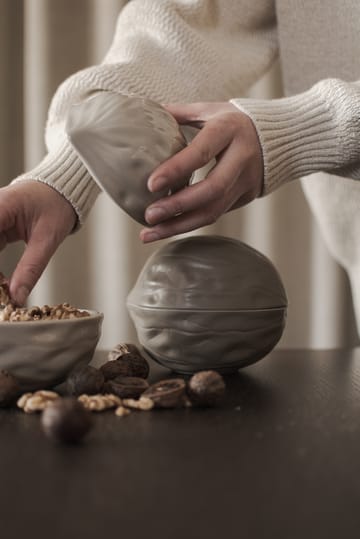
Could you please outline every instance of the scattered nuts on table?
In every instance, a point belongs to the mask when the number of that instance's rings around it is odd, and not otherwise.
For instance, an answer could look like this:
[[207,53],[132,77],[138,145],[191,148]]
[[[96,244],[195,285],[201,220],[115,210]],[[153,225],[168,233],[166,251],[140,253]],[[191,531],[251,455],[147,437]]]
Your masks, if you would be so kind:
[[70,395],[77,396],[84,394],[97,394],[102,392],[103,390],[105,380],[103,374],[100,370],[88,365],[73,369],[66,381],[67,390]]
[[149,397],[154,403],[154,407],[165,408],[172,408],[184,406],[184,400],[186,396],[186,382],[181,378],[174,378],[160,381],[150,386],[142,395],[142,397]]
[[60,397],[58,393],[52,391],[44,390],[40,390],[32,393],[31,392],[23,394],[17,401],[17,406],[22,409],[27,413],[31,413],[43,411],[49,404]]
[[197,406],[216,406],[221,400],[225,393],[225,384],[222,376],[218,372],[211,370],[206,371],[200,371],[192,376],[189,381],[187,390],[191,403]]
[[21,393],[21,389],[17,380],[13,375],[6,371],[0,371],[0,407],[5,407],[10,406],[14,403]]
[[[54,391],[42,390],[20,394],[20,385],[15,376],[5,371],[0,371],[0,406],[10,406],[17,401],[17,406],[28,414],[42,411],[42,426],[46,435],[58,441],[67,442],[80,441],[92,427],[91,412],[99,412],[114,409],[116,417],[126,417],[134,410],[149,411],[155,408],[175,408],[195,406],[209,407],[218,405],[225,393],[225,384],[222,376],[214,371],[201,371],[193,375],[187,383],[183,378],[172,378],[164,379],[149,386],[146,378],[149,372],[149,363],[140,353],[135,345],[127,344],[119,344],[113,350],[112,358],[98,369],[89,365],[78,367],[71,372],[64,386],[70,396],[62,397]],[[59,315],[61,308],[44,306],[42,308],[36,307],[26,310],[27,315],[33,320],[37,317]],[[6,300],[6,283],[1,285],[1,273],[0,275],[0,302]],[[8,310],[9,316],[14,312],[13,307],[8,303],[0,310],[0,314]]]
[[117,407],[122,405],[122,400],[117,396],[112,394],[108,394],[88,395],[84,394],[79,396],[78,399],[86,410],[99,412],[107,410],[112,408]]
[[106,382],[105,387],[106,392],[114,394],[121,398],[138,398],[143,392],[149,388],[149,384],[145,379],[137,377],[120,377],[120,376]]
[[44,433],[50,438],[58,442],[75,443],[81,441],[84,437],[91,429],[93,425],[93,419],[91,415],[77,399],[73,397],[66,397],[57,399],[49,404],[42,413],[41,422]]

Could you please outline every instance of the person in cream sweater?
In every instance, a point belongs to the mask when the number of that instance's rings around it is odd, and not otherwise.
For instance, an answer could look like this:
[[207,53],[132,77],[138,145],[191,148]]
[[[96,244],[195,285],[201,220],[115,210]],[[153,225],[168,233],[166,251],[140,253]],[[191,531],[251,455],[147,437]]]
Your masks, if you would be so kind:
[[[140,232],[141,241],[147,242],[189,231],[213,222],[226,212],[267,194],[287,182],[301,178],[306,196],[334,256],[348,270],[360,329],[360,244],[358,238],[360,227],[360,44],[359,34],[360,4],[357,0],[318,0],[311,2],[297,0],[132,0],[121,10],[112,44],[102,63],[76,73],[62,83],[54,96],[49,110],[46,132],[47,155],[36,168],[23,174],[0,191],[0,247],[22,238],[27,246],[11,278],[10,292],[19,305],[23,303],[58,246],[66,236],[83,223],[98,194],[99,189],[67,140],[64,127],[69,108],[95,91],[108,91],[145,96],[164,104],[180,123],[199,127],[200,131],[186,148],[161,165],[149,178],[148,189],[154,191],[175,185],[180,177],[188,174],[216,157],[216,165],[204,180],[155,203],[145,211],[149,227]],[[278,56],[281,64],[285,97],[273,100],[243,99],[246,92],[271,66]]]

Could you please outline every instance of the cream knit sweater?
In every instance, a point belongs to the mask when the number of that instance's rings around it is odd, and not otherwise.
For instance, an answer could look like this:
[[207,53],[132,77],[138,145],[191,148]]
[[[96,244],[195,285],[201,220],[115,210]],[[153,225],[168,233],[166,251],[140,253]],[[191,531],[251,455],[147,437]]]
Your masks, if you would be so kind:
[[[50,185],[62,193],[73,204],[81,224],[98,194],[98,188],[69,144],[64,133],[64,123],[70,106],[95,91],[114,91],[144,95],[160,102],[230,100],[253,119],[261,142],[264,159],[264,195],[288,181],[318,173],[304,181],[304,189],[334,255],[349,272],[359,321],[360,317],[360,243],[357,236],[360,231],[360,181],[360,160],[360,41],[359,36],[360,0],[177,0],[131,0],[120,13],[112,45],[101,65],[82,70],[69,78],[58,89],[51,103],[46,130],[46,141],[49,153],[38,166],[15,180],[37,179]],[[241,97],[258,78],[268,70],[279,54],[287,97],[275,100],[249,100]]]

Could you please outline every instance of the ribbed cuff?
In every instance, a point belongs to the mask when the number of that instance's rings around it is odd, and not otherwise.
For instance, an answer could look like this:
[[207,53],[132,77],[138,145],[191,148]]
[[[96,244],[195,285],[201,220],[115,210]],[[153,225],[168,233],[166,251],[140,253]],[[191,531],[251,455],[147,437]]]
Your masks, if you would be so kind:
[[284,183],[318,171],[336,169],[343,160],[339,143],[339,132],[330,107],[319,88],[315,86],[307,92],[291,97],[272,100],[235,99],[230,101],[253,120],[262,147],[264,166],[264,185],[262,195],[266,195]]
[[73,207],[78,217],[78,224],[77,228],[84,223],[85,218],[93,205],[100,190],[94,181],[68,141],[65,141],[54,150],[49,152],[41,162],[33,169],[15,178],[12,183],[16,183],[27,180],[35,180],[46,184],[52,187],[67,199]]

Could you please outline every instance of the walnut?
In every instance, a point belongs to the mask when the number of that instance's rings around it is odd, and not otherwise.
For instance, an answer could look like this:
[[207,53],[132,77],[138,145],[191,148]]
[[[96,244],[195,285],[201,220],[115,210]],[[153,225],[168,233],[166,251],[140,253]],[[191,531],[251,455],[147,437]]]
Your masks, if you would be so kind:
[[77,368],[72,371],[67,379],[66,383],[68,391],[71,395],[78,396],[82,394],[98,394],[103,391],[104,381],[104,377],[101,371],[91,366],[86,365]]
[[111,394],[105,394],[91,395],[83,394],[78,397],[78,399],[87,410],[101,412],[112,408],[117,407],[122,405],[122,400],[115,395]]
[[137,377],[146,379],[149,374],[149,365],[146,359],[141,354],[129,352],[116,359],[110,360],[103,364],[100,368],[106,380],[111,380],[117,377]]
[[143,411],[149,411],[154,407],[154,403],[151,399],[147,397],[141,396],[138,400],[132,399],[123,399],[123,405],[126,407]]
[[8,282],[4,275],[0,272],[0,305],[6,306],[7,305],[11,303],[12,303],[11,300]]
[[115,411],[115,415],[119,417],[125,417],[131,413],[131,411],[123,406],[118,406]]
[[42,411],[47,407],[50,403],[59,398],[59,396],[56,392],[44,390],[40,390],[33,393],[25,393],[19,398],[17,402],[17,406],[22,409],[27,413],[32,413]]
[[52,307],[45,305],[42,307],[34,306],[28,309],[24,307],[16,307],[11,303],[7,303],[0,311],[0,321],[21,322],[27,321],[50,320],[56,320],[78,318],[90,316],[89,312],[85,310],[80,310],[66,303],[57,305]]
[[149,388],[149,384],[143,378],[135,377],[116,377],[115,379],[108,381],[105,385],[105,390],[111,393],[116,395],[121,398],[138,398],[145,390]]
[[142,395],[142,397],[147,397],[151,399],[156,407],[163,408],[171,408],[183,406],[186,398],[186,385],[184,380],[180,378],[175,378],[171,379],[166,379],[158,382],[150,386]]
[[28,309],[24,307],[15,307],[14,303],[11,300],[8,281],[0,271],[0,322],[3,321],[17,322],[22,321],[53,320],[80,318],[90,316],[89,312],[85,310],[80,310],[72,306],[68,303],[59,304],[52,307],[45,305],[42,307],[34,306]]
[[9,303],[2,308],[0,310],[0,321],[9,321],[10,319],[10,317],[15,308],[13,305],[14,304]]
[[11,322],[24,321],[29,321],[33,319],[26,308],[15,308],[11,313],[9,317],[9,321]]

